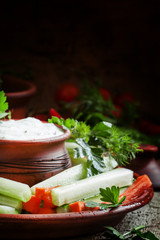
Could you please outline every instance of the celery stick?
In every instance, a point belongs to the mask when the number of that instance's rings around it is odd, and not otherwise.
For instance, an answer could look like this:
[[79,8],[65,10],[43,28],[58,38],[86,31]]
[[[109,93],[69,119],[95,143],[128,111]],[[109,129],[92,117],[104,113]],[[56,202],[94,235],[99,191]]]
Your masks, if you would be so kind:
[[16,209],[12,207],[1,205],[0,206],[0,214],[19,214],[20,212]]
[[31,188],[32,194],[35,194],[35,188],[38,187],[52,187],[60,185],[66,185],[81,179],[85,177],[86,175],[86,169],[83,164],[79,164],[79,165],[69,168],[41,182],[37,184],[32,186]]
[[20,211],[22,210],[22,201],[18,200],[14,198],[3,195],[0,195],[0,205],[3,205],[12,207]]
[[25,202],[29,201],[31,197],[31,191],[30,187],[26,184],[22,183],[12,180],[1,177],[0,178],[0,194],[14,198],[19,200]]
[[102,173],[98,175],[83,179],[69,185],[58,187],[60,188],[55,188],[51,190],[52,200],[53,204],[57,206],[61,206],[72,202],[91,197],[99,194],[99,189],[113,186],[113,185],[121,187],[125,186],[130,185],[132,184],[133,176],[133,171],[123,168],[119,168],[103,173]]

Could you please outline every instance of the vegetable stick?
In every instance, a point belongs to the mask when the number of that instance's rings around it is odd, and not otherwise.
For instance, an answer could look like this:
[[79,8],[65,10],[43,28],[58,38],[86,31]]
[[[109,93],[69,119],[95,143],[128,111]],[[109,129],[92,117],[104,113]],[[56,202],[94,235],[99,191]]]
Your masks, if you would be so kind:
[[123,205],[125,205],[133,200],[142,194],[143,194],[144,191],[152,185],[152,183],[147,175],[141,175],[143,176],[139,176],[134,182],[131,186],[130,186],[121,194],[120,195],[119,199],[120,199],[124,196],[126,196],[126,198],[123,203]]
[[74,202],[70,204],[69,205],[69,206],[71,210],[71,212],[81,212],[85,210],[85,202],[81,201],[76,201],[78,202]]
[[16,209],[12,207],[1,205],[0,206],[0,214],[19,214],[20,212]]
[[85,177],[86,176],[86,172],[85,168],[83,164],[80,164],[78,165],[65,170],[64,171],[57,174],[35,185],[31,187],[32,194],[35,194],[35,191],[36,187],[54,187],[60,185],[66,185],[81,179]]
[[22,210],[22,201],[3,195],[0,195],[0,205],[4,205],[7,206],[12,207],[20,211]]
[[12,180],[1,177],[0,178],[0,194],[5,195],[11,197],[12,197],[21,201],[26,202],[31,198],[31,191],[30,187],[26,184],[22,183]]
[[121,187],[125,186],[130,185],[132,184],[133,176],[133,171],[123,168],[117,168],[117,169],[97,175],[83,179],[71,184],[52,189],[51,191],[52,199],[52,203],[57,206],[61,206],[65,204],[72,203],[72,202],[91,197],[99,194],[99,189],[113,186],[113,185]]

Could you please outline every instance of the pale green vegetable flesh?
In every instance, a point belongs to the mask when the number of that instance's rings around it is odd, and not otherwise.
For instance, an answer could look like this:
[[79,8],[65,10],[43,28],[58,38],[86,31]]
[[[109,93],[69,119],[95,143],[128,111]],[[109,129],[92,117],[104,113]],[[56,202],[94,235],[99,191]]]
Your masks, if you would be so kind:
[[54,205],[59,206],[70,203],[76,201],[94,196],[99,194],[99,189],[113,186],[122,187],[127,186],[132,184],[133,176],[133,171],[123,168],[116,168],[114,170],[102,173],[98,175],[83,179],[69,185],[63,186],[56,188],[52,189],[51,193],[52,195],[52,201]]
[[2,195],[0,195],[0,205],[3,205],[12,207],[20,211],[22,210],[22,201],[18,200],[14,198]]
[[70,212],[70,208],[68,204],[66,205],[64,205],[56,208],[56,213],[65,213]]
[[12,207],[0,205],[0,214],[19,214],[20,212],[16,209]]
[[31,191],[30,187],[26,184],[22,183],[12,180],[1,177],[0,178],[0,194],[14,198],[19,200],[25,202],[29,201],[31,197]]
[[[78,144],[70,142],[66,142],[65,145],[67,149],[71,159],[73,167],[74,166],[80,164],[87,164],[87,159],[85,158],[80,158],[80,157],[75,159],[73,156],[74,154],[74,149],[77,148],[81,148]],[[117,161],[111,156],[104,156],[103,158],[105,166],[104,171],[109,171],[117,167],[118,165]]]
[[86,176],[86,169],[83,164],[79,164],[79,165],[69,168],[41,182],[31,187],[32,194],[35,194],[35,188],[38,187],[52,187],[60,185],[66,185],[76,181],[82,179]]

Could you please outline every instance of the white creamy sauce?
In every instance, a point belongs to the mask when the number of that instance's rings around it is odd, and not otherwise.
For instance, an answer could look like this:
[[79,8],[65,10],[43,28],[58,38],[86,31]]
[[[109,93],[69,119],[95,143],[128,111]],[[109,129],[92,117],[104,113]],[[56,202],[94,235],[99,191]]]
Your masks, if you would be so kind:
[[45,123],[35,118],[29,117],[27,118],[26,118],[18,120],[13,120],[13,119],[5,121],[0,121],[0,139],[9,140],[35,140],[56,137],[63,134],[65,133],[58,128],[52,123]]

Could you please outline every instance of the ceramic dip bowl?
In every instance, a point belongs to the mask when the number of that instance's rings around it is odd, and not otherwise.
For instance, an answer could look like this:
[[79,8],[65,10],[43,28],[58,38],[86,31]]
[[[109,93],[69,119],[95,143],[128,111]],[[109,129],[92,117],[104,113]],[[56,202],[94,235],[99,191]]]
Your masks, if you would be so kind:
[[[28,118],[33,120],[30,125],[32,125],[32,130],[27,130],[27,122],[24,123],[25,128],[19,126],[14,128],[8,127],[7,133],[6,133],[1,123],[12,121],[10,120],[4,121],[0,121],[0,177],[3,177],[25,183],[31,186],[58,173],[71,166],[71,161],[68,153],[65,146],[65,142],[70,136],[70,131],[59,127],[51,123],[45,123],[33,118]],[[43,136],[43,130],[46,131],[48,130],[40,128],[44,125],[42,124],[51,124],[54,126],[53,133],[49,129],[49,135]],[[34,138],[31,131],[36,132],[36,125],[39,132]],[[21,130],[25,132],[27,136],[23,140],[23,135],[20,134]],[[19,120],[11,120],[18,124]],[[55,130],[57,131],[55,135]],[[16,135],[18,136],[16,140]],[[26,120],[27,118],[22,120]]]

